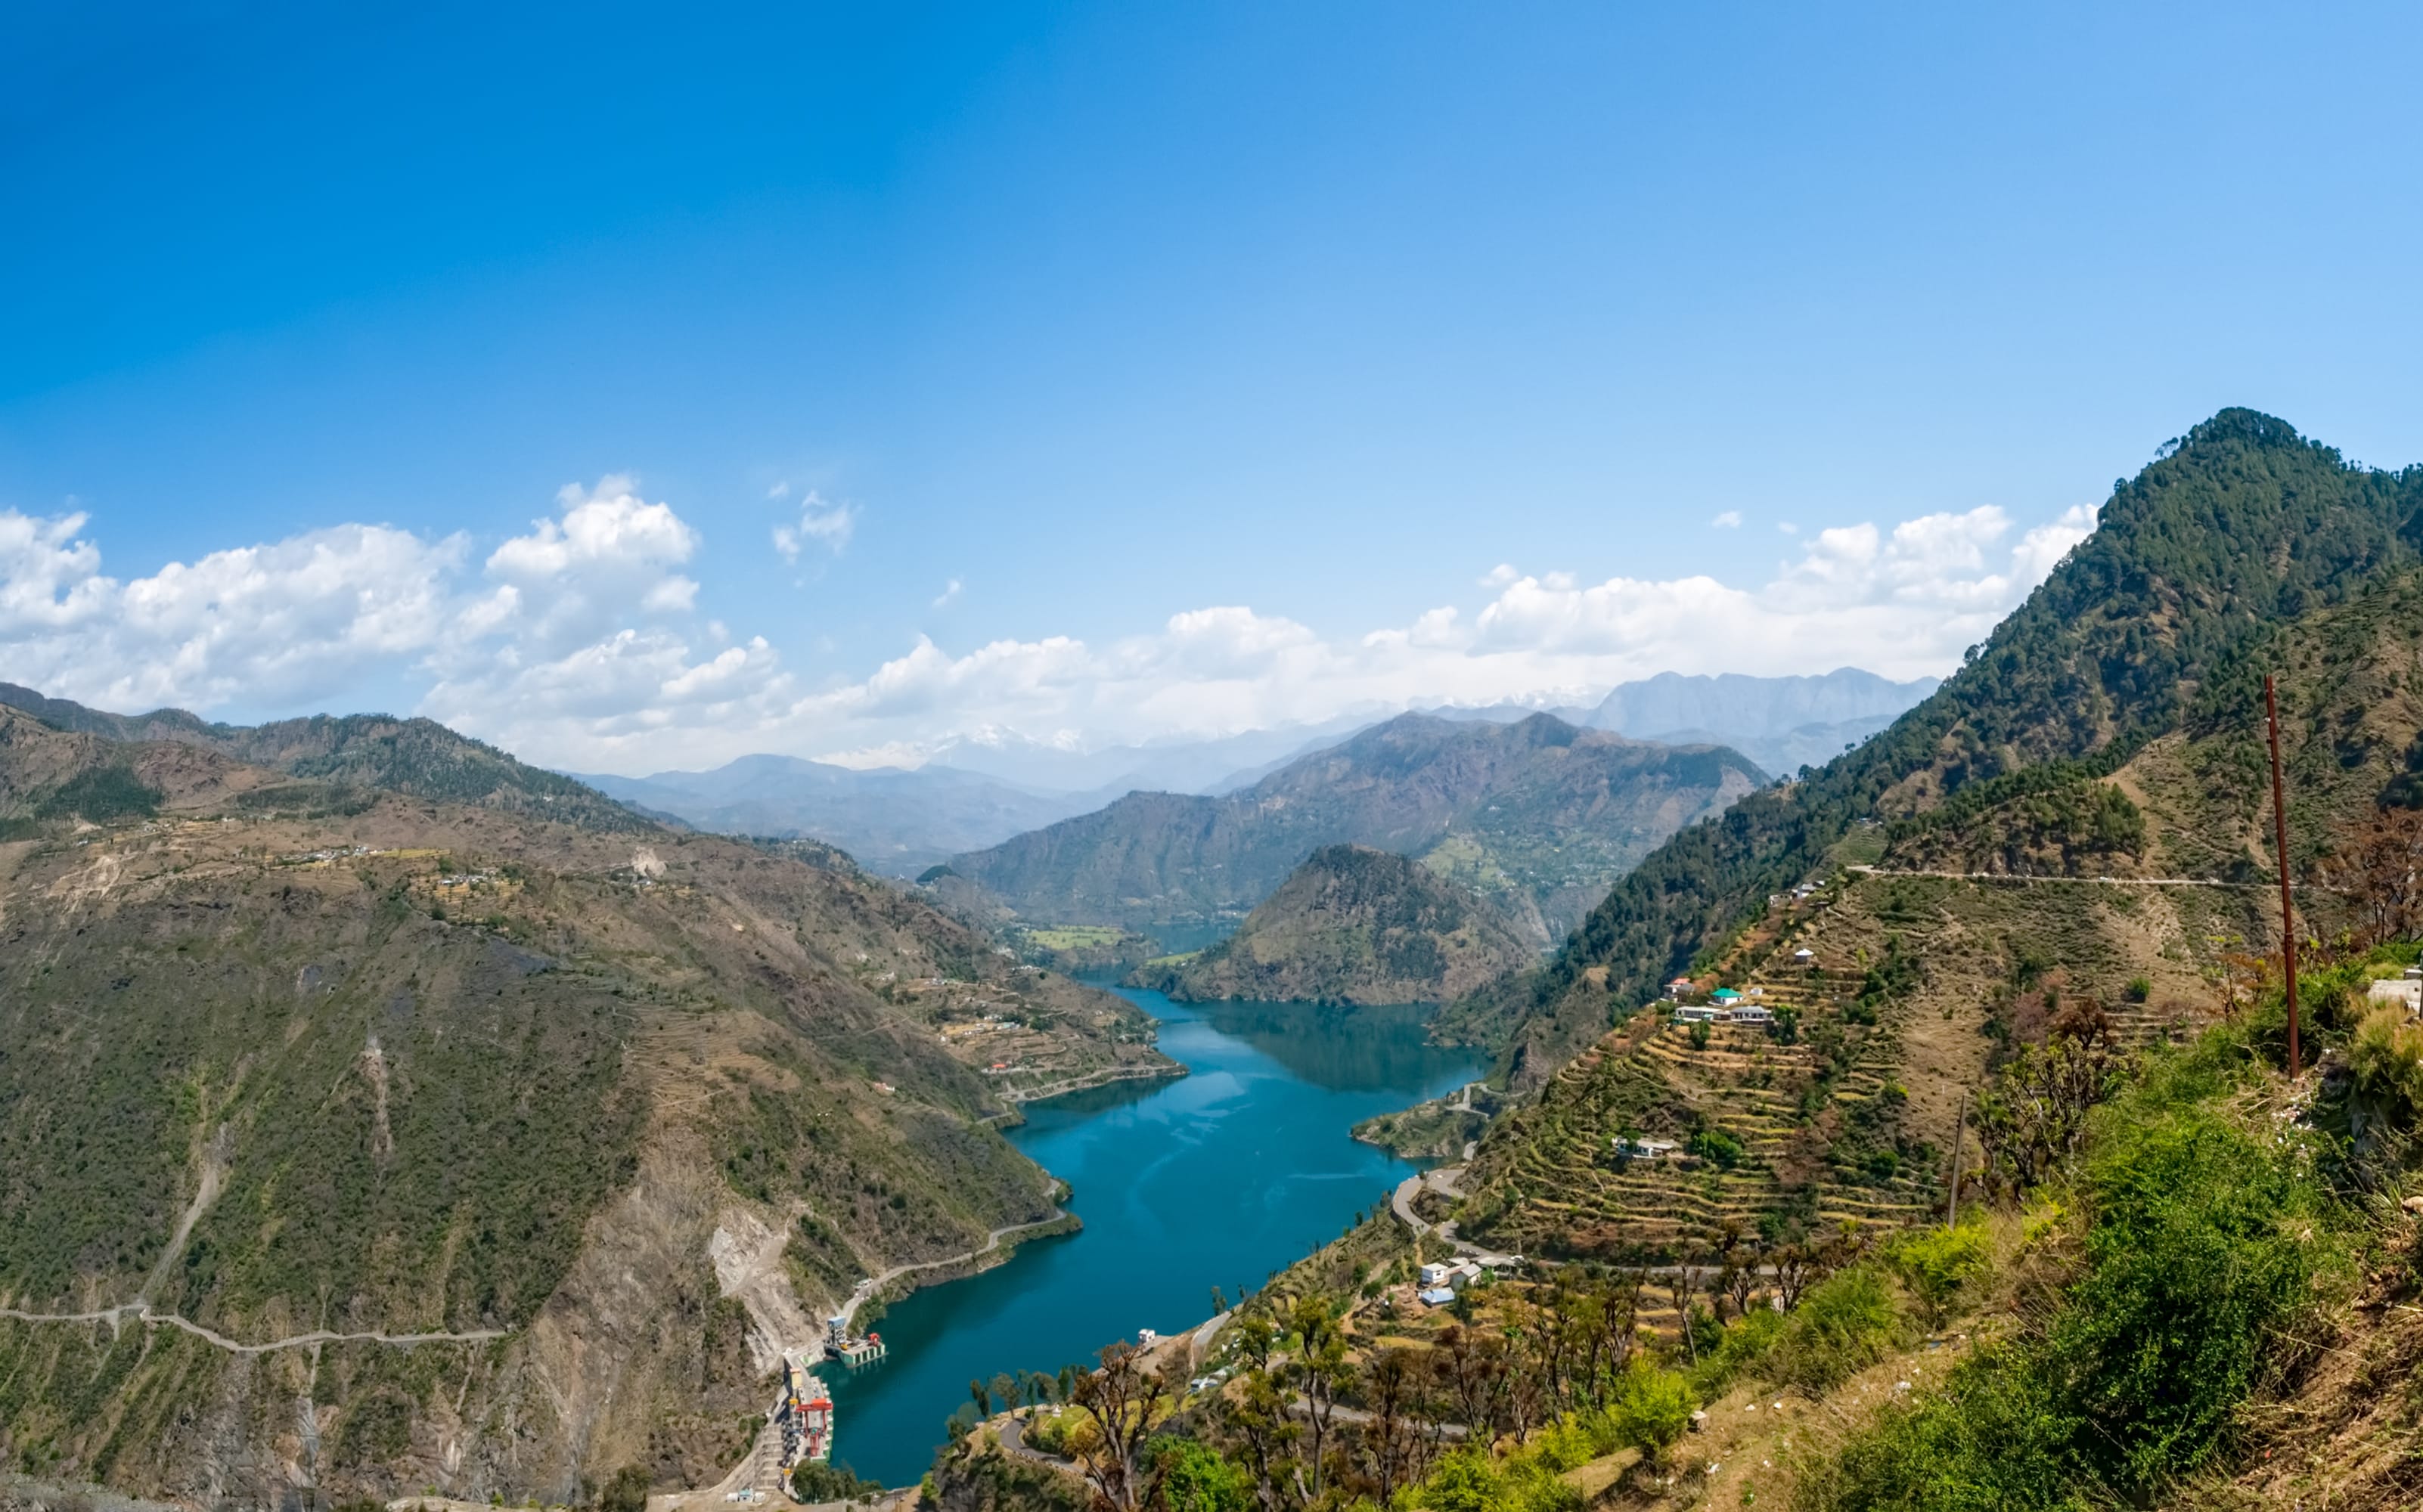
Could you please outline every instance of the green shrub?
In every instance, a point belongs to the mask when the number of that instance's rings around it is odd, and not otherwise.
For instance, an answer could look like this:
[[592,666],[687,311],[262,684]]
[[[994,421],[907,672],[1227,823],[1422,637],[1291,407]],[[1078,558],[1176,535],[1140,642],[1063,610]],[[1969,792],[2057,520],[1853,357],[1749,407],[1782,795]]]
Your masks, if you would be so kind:
[[1734,1379],[1766,1360],[1787,1327],[1786,1315],[1760,1305],[1724,1330],[1715,1347],[1703,1354],[1691,1378],[1695,1389],[1703,1399],[1714,1399]]
[[598,1498],[599,1512],[644,1512],[651,1479],[644,1468],[637,1465],[626,1465],[616,1472]]
[[2106,1492],[2142,1505],[2209,1460],[2239,1408],[2261,1383],[2297,1362],[2301,1314],[2347,1257],[2326,1190],[2304,1171],[2297,1142],[2239,1126],[2224,1110],[2251,1066],[2243,1030],[2221,1030],[2187,1051],[2156,1057],[2140,1084],[2096,1114],[2066,1200],[2087,1215],[2080,1270],[2035,1339],[1985,1348],[1956,1369],[1947,1396],[1890,1412],[1803,1475],[1797,1504],[1810,1512],[1908,1508],[2062,1509],[2103,1504]]
[[103,766],[81,772],[44,794],[35,807],[37,816],[55,818],[79,817],[89,823],[102,824],[117,819],[155,815],[162,794],[140,781],[129,767]]
[[1162,1473],[1162,1501],[1168,1512],[1248,1512],[1256,1498],[1253,1479],[1244,1468],[1230,1461],[1208,1445],[1192,1440],[1168,1440],[1158,1449],[1156,1458]]
[[1711,1161],[1722,1169],[1731,1171],[1747,1153],[1740,1140],[1721,1128],[1710,1126],[1694,1135],[1688,1144],[1689,1153]]
[[1835,1456],[1798,1466],[1792,1504],[1797,1512],[2083,1512],[2093,1504],[2073,1488],[2062,1446],[2071,1426],[2052,1414],[2039,1380],[2017,1360],[1988,1345],[1956,1368],[1948,1392],[1885,1409]]
[[1924,1309],[1930,1328],[1940,1328],[1954,1301],[1969,1284],[1986,1273],[1990,1260],[1990,1244],[1982,1225],[1972,1223],[1952,1230],[1930,1228],[1908,1233],[1892,1247],[1887,1259],[1893,1271]]
[[837,1467],[813,1461],[803,1461],[793,1469],[790,1478],[791,1491],[799,1501],[811,1504],[848,1501],[882,1490],[879,1482],[862,1479],[847,1466]]
[[1810,1290],[1791,1314],[1767,1356],[1772,1378],[1813,1393],[1822,1393],[1884,1358],[1892,1345],[1898,1320],[1888,1285],[1874,1265],[1861,1265],[1843,1269]]
[[2355,1029],[2347,1050],[2348,1087],[2346,1097],[2348,1130],[2359,1142],[2370,1142],[2381,1131],[2411,1129],[2423,1104],[2423,1026],[2411,1026],[2401,1006],[2385,1005],[2368,1014]]
[[2084,1183],[2095,1216],[2087,1239],[2087,1271],[2053,1321],[2041,1362],[2075,1416],[2095,1425],[2077,1439],[2077,1452],[2107,1483],[2124,1490],[2148,1489],[2200,1464],[2264,1367],[2269,1336],[2309,1299],[2319,1266],[2329,1263],[2329,1238],[2311,1185],[2298,1181],[2287,1158],[2208,1109],[2196,1107],[2139,1123],[2125,1107],[2088,1163]]
[[1690,1417],[1697,1405],[1688,1381],[1679,1373],[1657,1368],[1641,1356],[1636,1355],[1614,1393],[1606,1412],[1616,1442],[1639,1449],[1646,1461],[1662,1464],[1667,1454],[1688,1428]]

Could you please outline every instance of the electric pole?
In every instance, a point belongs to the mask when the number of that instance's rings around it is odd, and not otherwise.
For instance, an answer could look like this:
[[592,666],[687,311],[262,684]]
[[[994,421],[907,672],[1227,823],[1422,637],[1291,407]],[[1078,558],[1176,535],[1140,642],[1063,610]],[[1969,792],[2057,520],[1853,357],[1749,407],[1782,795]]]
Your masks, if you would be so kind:
[[1956,1134],[1952,1156],[1952,1168],[1947,1220],[1947,1230],[1956,1229],[1961,1171],[1960,1156],[1965,1131],[1965,1114],[1968,1091],[1965,1087],[1961,1095],[1958,1113],[1956,1120]]
[[2281,898],[2283,953],[2287,1007],[2288,1072],[2293,1079],[2301,1074],[2297,978],[2296,932],[2293,920],[2275,684],[2273,674],[2266,674],[2265,686],[2269,732],[2275,846]]

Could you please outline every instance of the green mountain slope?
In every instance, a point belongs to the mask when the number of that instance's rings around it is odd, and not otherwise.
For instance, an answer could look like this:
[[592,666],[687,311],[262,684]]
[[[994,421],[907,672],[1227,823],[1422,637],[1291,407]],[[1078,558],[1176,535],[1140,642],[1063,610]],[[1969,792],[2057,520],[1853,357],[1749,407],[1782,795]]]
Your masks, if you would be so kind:
[[[24,1467],[206,1504],[418,1493],[566,1501],[634,1463],[663,1486],[710,1483],[740,1457],[779,1347],[808,1345],[860,1276],[981,1249],[992,1229],[1054,1219],[1053,1182],[996,1132],[1022,1092],[1176,1071],[1123,1000],[1005,960],[987,938],[820,850],[800,860],[734,842],[646,829],[615,835],[531,813],[296,779],[187,741],[124,741],[0,713],[0,1441]],[[975,1047],[951,1033],[989,1014],[1019,1022]],[[280,1347],[312,1333],[443,1336],[406,1347],[367,1336]]]
[[1382,1004],[1443,1001],[1530,963],[1536,956],[1512,925],[1470,891],[1407,858],[1359,846],[1336,844],[1317,851],[1249,916],[1235,935],[1181,962],[1147,968],[1135,979],[1182,1000],[1223,999]]
[[1611,1006],[1645,1003],[1663,981],[1764,907],[1767,896],[1817,871],[1860,821],[1918,816],[1964,790],[2064,759],[2106,772],[2190,717],[2202,692],[2223,682],[2243,692],[2264,641],[2283,621],[2341,603],[2416,560],[2423,468],[2393,473],[2360,467],[2273,417],[2234,408],[2197,427],[2135,478],[2117,484],[2096,530],[1936,693],[1875,739],[1802,781],[1749,796],[1715,823],[1682,831],[1614,887],[1544,970],[1460,1005],[1465,1016],[1515,1024],[1514,1078],[1534,1084],[1607,1029]]
[[952,861],[953,868],[1034,921],[1116,924],[1147,932],[1235,921],[1266,897],[1316,848],[1351,843],[1416,857],[1524,919],[1544,944],[1571,925],[1612,880],[1674,831],[1719,810],[1765,780],[1750,762],[1721,747],[1664,747],[1576,728],[1545,714],[1507,725],[1406,715],[1297,761],[1237,794],[1216,798],[1144,793]]

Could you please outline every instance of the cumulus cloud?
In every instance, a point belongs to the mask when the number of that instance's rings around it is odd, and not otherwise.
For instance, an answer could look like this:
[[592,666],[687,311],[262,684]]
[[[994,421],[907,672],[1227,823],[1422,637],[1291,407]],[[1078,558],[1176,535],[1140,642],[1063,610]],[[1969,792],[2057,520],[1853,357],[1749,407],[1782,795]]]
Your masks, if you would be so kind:
[[[2095,528],[2085,507],[2023,531],[1996,507],[1831,528],[1802,537],[1757,582],[1526,573],[1504,563],[1482,576],[1480,603],[1437,605],[1401,622],[1345,635],[1238,604],[1184,608],[1143,633],[1094,642],[1061,635],[951,649],[924,636],[865,674],[803,686],[766,638],[701,616],[703,540],[669,503],[648,501],[626,477],[561,494],[555,511],[477,559],[464,538],[427,539],[388,526],[350,525],[213,554],[126,581],[108,575],[82,513],[41,519],[0,509],[0,675],[117,709],[344,707],[372,679],[417,681],[420,711],[537,761],[581,769],[641,771],[773,750],[867,764],[913,764],[949,740],[995,737],[1084,746],[1196,736],[1431,704],[1592,701],[1613,684],[1662,670],[1781,674],[1857,665],[1894,677],[1945,672]],[[808,496],[796,545],[839,550],[853,512]]]
[[1711,527],[1718,528],[1737,528],[1742,525],[1743,519],[1741,512],[1736,510],[1727,510],[1714,516],[1710,522]]
[[43,520],[0,510],[0,646],[12,679],[111,707],[150,707],[175,701],[206,708],[240,697],[289,702],[331,696],[374,664],[434,643],[449,613],[446,579],[461,562],[464,543],[455,538],[434,542],[383,526],[344,525],[265,545],[223,550],[125,582],[103,574],[100,549],[79,536],[87,521],[80,513]]
[[696,658],[679,626],[694,609],[699,584],[675,570],[699,550],[699,536],[668,504],[644,502],[628,478],[608,477],[592,491],[570,485],[558,496],[558,511],[497,546],[473,575],[464,536],[432,540],[390,526],[348,524],[261,544],[223,549],[125,581],[107,575],[80,512],[44,519],[0,508],[0,669],[12,680],[111,709],[285,710],[340,702],[367,682],[401,672],[426,684],[422,708],[475,732],[531,732],[548,720],[566,732],[655,727],[703,708],[727,716],[737,700],[782,685],[773,652],[762,638]]
[[773,545],[785,561],[794,563],[808,546],[819,546],[837,556],[845,549],[853,532],[859,510],[852,504],[831,504],[812,489],[801,499],[800,512],[796,524],[776,526],[771,532]]
[[900,764],[947,736],[1005,728],[1030,735],[1083,730],[1092,743],[1201,735],[1414,706],[1516,701],[1543,705],[1593,701],[1613,684],[1663,671],[1790,674],[1858,665],[1895,678],[1944,673],[2094,528],[2094,512],[2082,507],[2018,536],[2000,509],[1926,515],[1885,529],[1858,525],[1813,535],[1755,588],[1734,587],[1707,575],[1580,583],[1572,574],[1499,571],[1481,579],[1496,594],[1473,616],[1449,605],[1341,642],[1295,621],[1232,605],[1175,614],[1156,632],[1096,647],[1073,638],[995,642],[956,657],[926,638],[864,680],[806,698],[773,726],[829,741],[832,759]]

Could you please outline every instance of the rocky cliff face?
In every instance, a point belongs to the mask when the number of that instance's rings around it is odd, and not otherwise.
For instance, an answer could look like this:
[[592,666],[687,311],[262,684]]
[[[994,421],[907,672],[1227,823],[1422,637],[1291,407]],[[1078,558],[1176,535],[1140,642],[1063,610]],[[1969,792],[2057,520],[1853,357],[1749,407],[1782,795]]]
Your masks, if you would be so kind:
[[1534,955],[1512,923],[1479,897],[1417,861],[1365,847],[1339,844],[1317,851],[1227,940],[1187,959],[1147,967],[1137,979],[1183,1000],[1219,999],[1373,1004],[1445,1001],[1529,963]]

